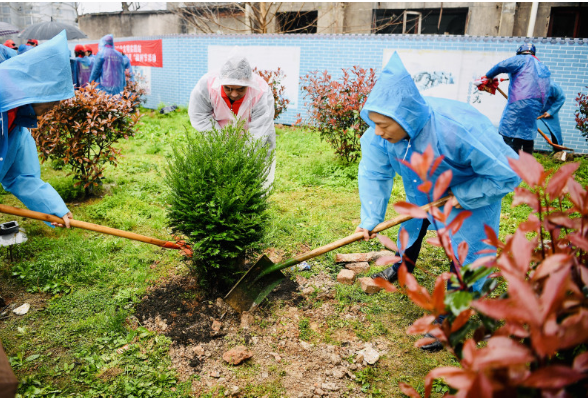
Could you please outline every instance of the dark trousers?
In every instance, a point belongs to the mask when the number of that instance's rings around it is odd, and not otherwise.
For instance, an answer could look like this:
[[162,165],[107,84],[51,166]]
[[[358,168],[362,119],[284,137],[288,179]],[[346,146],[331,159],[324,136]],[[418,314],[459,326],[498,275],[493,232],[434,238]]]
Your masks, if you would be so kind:
[[[415,241],[410,247],[406,248],[403,256],[401,261],[393,265],[394,270],[398,271],[402,263],[405,262],[408,272],[413,273],[415,266],[417,260],[422,246],[422,243],[427,232],[430,222],[428,219],[423,219],[419,235]],[[450,263],[450,271],[455,273],[455,266],[452,260]],[[453,289],[453,288],[449,280],[447,286],[448,290]],[[397,253],[395,254],[398,256],[401,254]]]
[[532,154],[534,149],[534,140],[527,140],[516,138],[502,136],[505,143],[510,147],[518,154],[521,149],[528,154]]

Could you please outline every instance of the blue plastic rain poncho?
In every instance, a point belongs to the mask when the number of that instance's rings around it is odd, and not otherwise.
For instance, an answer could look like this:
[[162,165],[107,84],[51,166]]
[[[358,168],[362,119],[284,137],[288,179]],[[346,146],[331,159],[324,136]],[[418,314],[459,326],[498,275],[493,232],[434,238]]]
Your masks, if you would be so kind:
[[[361,138],[362,157],[359,167],[358,181],[361,204],[361,228],[371,230],[384,219],[392,189],[395,174],[399,174],[403,181],[407,201],[420,206],[429,203],[427,196],[416,188],[423,182],[414,172],[399,161],[403,159],[409,161],[413,152],[423,153],[430,144],[436,157],[443,155],[444,159],[436,171],[433,180],[446,170],[452,170],[453,176],[450,188],[463,208],[473,212],[453,238],[454,249],[464,240],[469,244],[469,252],[464,264],[469,264],[479,257],[476,253],[489,247],[481,242],[486,238],[484,231],[484,223],[498,232],[502,198],[519,184],[520,180],[508,164],[507,157],[517,158],[516,153],[506,145],[488,118],[468,104],[451,100],[421,96],[415,84],[403,65],[398,54],[394,53],[379,77],[360,115],[370,127]],[[369,112],[375,112],[394,119],[408,133],[408,138],[393,144],[375,134],[375,124],[369,118]],[[409,242],[405,247],[410,247],[418,237],[423,221],[414,219],[402,224],[409,234]],[[482,279],[473,287],[478,291],[483,283]],[[454,218],[460,210],[454,209],[450,218]]]
[[[74,93],[69,65],[69,54],[65,30],[51,40],[38,46],[23,54],[0,63],[0,112],[2,117],[0,141],[0,181],[4,189],[12,193],[31,210],[52,214],[61,217],[69,212],[65,204],[59,195],[51,186],[40,179],[40,167],[35,143],[28,129],[36,127],[36,117],[31,104],[58,101],[73,97]],[[13,127],[9,132],[8,119],[8,111],[18,108]]]
[[548,68],[532,55],[517,55],[495,65],[485,75],[491,79],[502,73],[508,73],[510,80],[508,97],[508,103],[503,113],[499,127],[500,134],[507,137],[529,140],[534,140],[537,134],[537,117],[541,114],[549,93],[550,79],[550,72]]
[[93,59],[86,56],[84,57],[77,57],[75,60],[75,65],[74,69],[73,74],[74,85],[79,88],[85,87],[90,81],[90,77],[92,72],[93,64]]
[[98,89],[102,90],[112,95],[120,94],[124,89],[126,84],[124,59],[121,53],[114,49],[113,39],[113,35],[106,35],[101,39],[100,44],[102,48],[96,56],[94,60],[94,66],[90,77],[90,81],[98,82]]
[[0,45],[0,63],[4,61],[17,55],[16,51],[7,47],[3,45]]
[[555,82],[551,81],[550,92],[543,110],[542,113],[546,112],[550,114],[551,116],[547,118],[543,118],[537,121],[538,128],[542,130],[547,135],[551,134],[552,141],[557,144],[563,145],[563,138],[558,114],[566,99],[562,88]]

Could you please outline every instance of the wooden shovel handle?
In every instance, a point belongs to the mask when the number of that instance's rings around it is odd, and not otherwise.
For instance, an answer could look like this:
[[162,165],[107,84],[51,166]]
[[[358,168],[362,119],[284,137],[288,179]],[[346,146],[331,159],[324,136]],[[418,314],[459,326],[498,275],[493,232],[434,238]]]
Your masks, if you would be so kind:
[[[554,144],[542,130],[538,128],[537,130],[550,145],[554,148],[560,150],[566,150],[573,151],[573,149],[556,144]],[[508,99],[508,97],[505,92],[498,87],[497,86],[497,90],[506,98],[504,99]]]
[[[313,258],[328,252],[359,240],[363,239],[364,235],[362,232],[358,232],[351,235],[311,251],[292,258],[291,260],[296,261],[291,265],[294,265],[306,260]],[[412,216],[402,215],[383,222],[377,225],[372,231],[372,233],[377,233],[412,219]],[[433,207],[442,207],[446,202],[452,198],[452,196],[446,196],[436,201],[420,207],[422,209],[427,213]]]
[[[147,243],[167,248],[173,248],[180,249],[181,247],[175,243],[145,236],[121,230],[86,222],[70,219],[70,226],[83,229],[111,235]],[[52,215],[43,213],[0,204],[0,212],[7,214],[30,218],[47,222],[54,222],[64,224],[64,219]]]

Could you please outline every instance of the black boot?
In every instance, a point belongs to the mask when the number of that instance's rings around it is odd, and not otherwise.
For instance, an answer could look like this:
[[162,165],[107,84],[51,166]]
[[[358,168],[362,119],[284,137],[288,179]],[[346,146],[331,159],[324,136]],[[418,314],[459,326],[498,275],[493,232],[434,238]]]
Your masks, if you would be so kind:
[[378,273],[372,275],[371,278],[374,279],[378,277],[384,278],[385,279],[392,283],[398,280],[398,273],[394,266],[392,266]]
[[433,342],[429,344],[420,347],[421,350],[429,352],[436,352],[442,350],[444,347],[442,343],[433,335],[429,333],[425,333],[424,337],[430,338],[434,338],[437,339]]

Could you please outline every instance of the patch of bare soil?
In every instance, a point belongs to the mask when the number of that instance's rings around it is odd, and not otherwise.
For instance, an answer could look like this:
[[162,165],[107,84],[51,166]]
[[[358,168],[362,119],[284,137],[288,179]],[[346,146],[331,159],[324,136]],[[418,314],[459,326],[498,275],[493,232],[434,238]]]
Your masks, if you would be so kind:
[[[351,329],[341,328],[331,338],[341,346],[323,343],[315,339],[327,329],[326,320],[335,312],[334,287],[337,283],[327,273],[320,273],[310,278],[297,277],[296,282],[287,279],[270,294],[269,301],[250,313],[237,314],[220,299],[205,299],[192,296],[197,283],[190,277],[176,277],[159,287],[155,287],[136,308],[136,315],[145,327],[170,337],[173,341],[170,352],[174,367],[183,381],[197,374],[200,378],[193,381],[193,396],[201,396],[220,386],[225,388],[225,395],[235,397],[250,394],[251,387],[262,388],[259,395],[281,394],[287,397],[366,397],[355,382],[356,373],[368,364],[356,355],[367,346],[371,346],[382,354],[387,350],[387,344],[380,338],[368,344],[358,339]],[[238,345],[245,345],[255,355],[241,365],[233,366],[223,360],[223,353]],[[301,341],[299,325],[302,319],[309,320],[309,327],[316,335]],[[351,307],[345,318],[363,321],[365,316],[358,305]],[[322,300],[321,308],[310,308],[304,300],[310,296]],[[271,392],[272,388],[279,392]]]
[[12,312],[15,308],[19,307],[26,303],[30,304],[30,308],[29,313],[44,309],[46,307],[47,301],[51,298],[51,294],[41,293],[27,293],[14,279],[4,279],[0,276],[0,322],[12,318],[21,318]]

